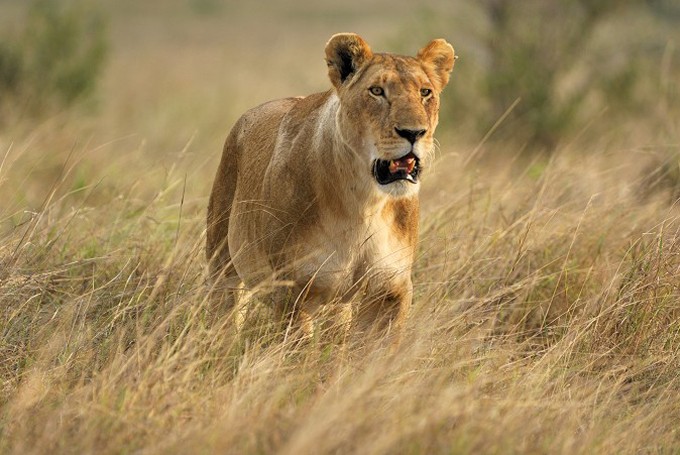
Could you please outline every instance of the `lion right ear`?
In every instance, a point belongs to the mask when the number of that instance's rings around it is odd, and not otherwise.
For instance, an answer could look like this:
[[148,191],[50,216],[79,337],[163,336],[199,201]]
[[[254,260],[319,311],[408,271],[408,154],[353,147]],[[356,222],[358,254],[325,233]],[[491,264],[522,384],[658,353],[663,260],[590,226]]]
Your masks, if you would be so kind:
[[435,39],[417,53],[417,57],[422,63],[426,72],[440,92],[448,84],[450,75],[457,57],[452,46],[448,42],[443,39]]
[[347,80],[365,63],[373,56],[372,51],[366,42],[359,36],[353,33],[341,33],[332,36],[326,45],[325,51],[329,74],[329,78],[335,87],[338,88]]

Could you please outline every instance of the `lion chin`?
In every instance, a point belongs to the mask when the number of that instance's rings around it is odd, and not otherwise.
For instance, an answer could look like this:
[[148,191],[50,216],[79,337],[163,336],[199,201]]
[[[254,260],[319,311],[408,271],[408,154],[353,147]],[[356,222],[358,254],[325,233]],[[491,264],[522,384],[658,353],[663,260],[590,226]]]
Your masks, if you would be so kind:
[[376,186],[377,190],[382,193],[394,198],[407,198],[418,195],[420,184],[419,180],[415,182],[405,179],[401,179],[387,184],[382,184],[378,183]]
[[331,89],[318,94],[275,100],[249,110],[237,121],[227,137],[208,205],[206,250],[214,296],[227,307],[248,305],[236,298],[244,287],[270,302],[282,320],[292,321],[305,337],[315,330],[318,312],[330,304],[342,309],[342,327],[353,327],[358,334],[401,326],[410,309],[413,292],[411,273],[418,236],[419,190],[433,143],[440,105],[440,93],[448,83],[456,57],[452,46],[442,39],[431,40],[415,57],[373,52],[362,38],[352,33],[334,34],[324,47]]

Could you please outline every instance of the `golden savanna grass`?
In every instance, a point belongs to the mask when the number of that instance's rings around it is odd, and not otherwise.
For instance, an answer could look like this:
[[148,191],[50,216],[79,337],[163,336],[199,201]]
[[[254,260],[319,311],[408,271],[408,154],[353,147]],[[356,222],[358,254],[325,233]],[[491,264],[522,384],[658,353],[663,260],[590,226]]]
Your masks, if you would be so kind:
[[[673,453],[680,452],[680,213],[675,205],[678,112],[665,112],[669,134],[662,139],[638,134],[629,123],[607,136],[585,142],[567,137],[550,159],[534,158],[473,140],[468,145],[454,127],[440,130],[440,146],[422,192],[421,232],[414,276],[414,309],[396,350],[372,338],[362,345],[333,343],[319,339],[301,343],[272,326],[263,307],[236,337],[228,315],[209,300],[204,253],[205,206],[226,131],[243,110],[266,99],[323,90],[328,87],[322,58],[324,41],[334,32],[352,29],[374,44],[385,38],[400,16],[387,7],[384,20],[375,26],[359,12],[366,6],[350,1],[344,15],[324,16],[300,2],[264,13],[253,6],[230,6],[219,15],[187,13],[185,3],[173,2],[165,10],[125,1],[110,9],[113,46],[97,110],[73,110],[41,119],[10,122],[0,133],[0,407],[0,453]],[[453,72],[451,84],[465,84]],[[400,1],[401,13],[413,7]]]

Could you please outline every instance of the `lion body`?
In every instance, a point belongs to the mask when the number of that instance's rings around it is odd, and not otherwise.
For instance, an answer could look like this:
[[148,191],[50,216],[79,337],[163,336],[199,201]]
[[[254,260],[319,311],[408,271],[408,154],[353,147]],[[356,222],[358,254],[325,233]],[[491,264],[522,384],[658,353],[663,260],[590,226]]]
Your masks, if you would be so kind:
[[[355,68],[350,81],[334,80],[334,66],[327,46],[330,76],[336,87],[327,92],[269,102],[245,113],[236,123],[227,138],[211,195],[208,210],[207,250],[213,276],[223,287],[236,288],[241,281],[251,289],[269,283],[271,293],[281,296],[279,283],[290,283],[285,292],[297,302],[297,307],[289,310],[307,320],[323,304],[331,302],[347,303],[360,291],[364,303],[357,316],[369,326],[377,320],[398,324],[406,317],[412,298],[411,270],[417,241],[419,204],[416,185],[406,181],[395,182],[386,189],[377,184],[371,172],[371,163],[377,159],[393,159],[409,148],[422,156],[432,149],[432,133],[437,124],[438,98],[427,103],[407,90],[405,85],[421,86],[429,78],[420,61],[384,54],[370,54],[371,63]],[[394,94],[388,107],[379,98],[374,107],[367,106],[366,85],[378,79]],[[422,139],[410,144],[393,133],[397,127],[421,128],[429,133]],[[274,305],[285,306],[285,302],[277,301]]]

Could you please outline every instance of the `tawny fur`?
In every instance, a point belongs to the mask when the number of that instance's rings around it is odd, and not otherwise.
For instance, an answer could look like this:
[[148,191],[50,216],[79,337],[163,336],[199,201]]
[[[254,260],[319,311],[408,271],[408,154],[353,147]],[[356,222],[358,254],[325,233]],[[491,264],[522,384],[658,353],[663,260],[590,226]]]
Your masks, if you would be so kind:
[[[303,325],[310,325],[315,311],[323,304],[347,302],[359,292],[361,304],[352,320],[363,329],[402,324],[412,302],[411,272],[417,240],[419,208],[418,184],[402,181],[380,186],[372,174],[374,159],[397,159],[412,150],[425,166],[433,147],[433,134],[438,122],[439,94],[448,82],[455,58],[453,48],[443,40],[435,40],[422,49],[416,58],[373,53],[365,42],[356,34],[337,34],[325,46],[332,89],[324,93],[269,102],[245,113],[235,124],[226,141],[209,202],[207,221],[207,255],[216,288],[235,289],[241,281],[249,288],[266,287],[276,308],[294,316]],[[413,146],[394,129],[427,130]],[[383,96],[371,92],[371,87],[383,88]],[[225,305],[232,305],[234,299],[225,294]],[[276,282],[290,283],[290,287],[276,286]],[[422,89],[431,89],[431,94],[423,95]]]

